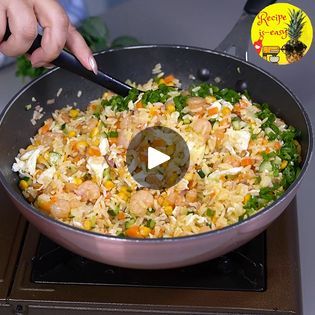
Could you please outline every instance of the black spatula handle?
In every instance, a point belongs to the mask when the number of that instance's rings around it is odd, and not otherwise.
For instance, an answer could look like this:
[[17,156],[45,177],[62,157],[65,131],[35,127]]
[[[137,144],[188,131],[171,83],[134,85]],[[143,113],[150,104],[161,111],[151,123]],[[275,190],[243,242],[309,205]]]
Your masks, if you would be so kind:
[[252,15],[256,15],[257,14],[265,7],[276,2],[276,0],[248,0],[245,5],[244,10],[247,13]]
[[[124,83],[101,71],[98,71],[98,74],[96,75],[91,71],[88,70],[84,67],[82,65],[76,57],[70,53],[64,50],[62,50],[59,56],[54,60],[51,63],[57,66],[79,75],[102,86],[119,95],[123,96],[127,96],[132,87]],[[42,35],[38,34],[29,50],[26,52],[30,54],[32,53],[41,46]],[[6,32],[4,36],[3,41],[7,40],[11,34],[9,27],[7,22]]]

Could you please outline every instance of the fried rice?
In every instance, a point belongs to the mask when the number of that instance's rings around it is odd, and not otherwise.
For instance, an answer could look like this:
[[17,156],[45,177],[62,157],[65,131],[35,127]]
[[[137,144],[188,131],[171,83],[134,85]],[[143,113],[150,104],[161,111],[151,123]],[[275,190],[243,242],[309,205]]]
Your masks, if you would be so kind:
[[[19,174],[19,185],[25,198],[37,208],[55,219],[70,225],[99,233],[125,237],[148,238],[167,238],[191,235],[219,229],[243,220],[259,211],[278,198],[298,176],[301,158],[298,132],[272,113],[266,104],[258,104],[251,100],[247,92],[239,93],[230,89],[221,89],[208,83],[196,84],[184,91],[178,89],[180,82],[172,75],[162,76],[156,71],[157,76],[144,85],[133,85],[145,92],[140,93],[134,88],[126,98],[107,92],[99,99],[91,101],[85,111],[69,106],[57,110],[44,123],[27,148],[20,150],[11,169]],[[188,171],[182,180],[170,188],[157,191],[142,187],[131,177],[126,164],[126,152],[129,142],[140,130],[157,125],[168,127],[180,134],[186,142],[190,151],[190,162]],[[171,144],[168,149],[170,154],[175,151]]]

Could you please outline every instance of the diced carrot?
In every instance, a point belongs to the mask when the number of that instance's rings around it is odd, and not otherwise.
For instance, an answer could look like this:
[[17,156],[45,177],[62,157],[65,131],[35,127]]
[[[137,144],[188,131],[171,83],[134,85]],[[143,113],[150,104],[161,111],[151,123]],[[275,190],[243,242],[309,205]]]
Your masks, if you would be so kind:
[[46,124],[39,129],[39,134],[44,134],[48,132],[50,127],[48,124]]
[[255,161],[254,160],[254,159],[247,157],[246,157],[242,159],[241,162],[241,166],[246,166],[253,165]]
[[164,81],[166,84],[171,83],[174,81],[175,77],[171,74],[169,75],[164,78]]
[[278,141],[277,140],[274,144],[274,148],[277,150],[279,150],[281,147],[281,143]]
[[219,110],[218,109],[217,107],[211,107],[213,108],[209,108],[208,111],[208,115],[211,116],[217,114]]
[[236,103],[233,108],[233,112],[239,112],[241,108],[239,103]]
[[126,236],[131,237],[137,238],[142,237],[140,233],[139,232],[139,226],[135,225],[132,226],[126,230]]
[[51,197],[51,200],[54,204],[56,202],[58,198],[57,199],[57,195],[56,197],[55,195]]
[[267,147],[265,151],[266,154],[270,153],[271,151],[269,147]]
[[222,114],[225,116],[230,115],[231,111],[228,107],[224,107],[222,110]]
[[95,110],[97,106],[96,103],[91,103],[88,105],[88,109],[93,110]]
[[118,140],[118,138],[116,137],[114,138],[109,138],[108,140],[110,145],[115,144],[117,144]]
[[137,109],[145,107],[144,106],[143,104],[140,100],[137,104],[136,102],[136,107]]
[[188,186],[189,189],[193,189],[195,186],[196,188],[197,182],[195,179],[193,179],[189,181]]
[[262,145],[267,145],[268,144],[268,140],[265,138],[263,138],[262,141]]
[[41,202],[39,206],[40,209],[48,213],[50,213],[51,208],[52,206],[52,202],[50,201],[46,202]]
[[100,149],[97,147],[91,146],[93,147],[89,147],[87,150],[87,154],[90,156],[100,156],[101,154]]
[[210,199],[214,198],[216,194],[215,192],[211,192],[210,195]]
[[125,213],[121,211],[120,211],[117,216],[117,217],[119,220],[123,220],[125,217]]

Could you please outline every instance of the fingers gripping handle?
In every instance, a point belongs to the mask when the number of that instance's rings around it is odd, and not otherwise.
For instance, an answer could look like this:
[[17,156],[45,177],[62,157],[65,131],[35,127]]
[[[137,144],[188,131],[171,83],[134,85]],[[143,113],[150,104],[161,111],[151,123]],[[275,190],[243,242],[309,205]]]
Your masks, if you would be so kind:
[[[79,75],[104,87],[122,96],[127,96],[132,87],[106,74],[99,70],[96,76],[92,71],[85,69],[75,56],[68,52],[64,50],[62,50],[59,56],[54,60],[50,62],[57,66]],[[35,50],[41,46],[42,35],[38,34],[29,50],[28,49],[27,53],[32,54]],[[2,41],[5,41],[9,38],[11,34],[8,23],[7,24],[6,31]]]

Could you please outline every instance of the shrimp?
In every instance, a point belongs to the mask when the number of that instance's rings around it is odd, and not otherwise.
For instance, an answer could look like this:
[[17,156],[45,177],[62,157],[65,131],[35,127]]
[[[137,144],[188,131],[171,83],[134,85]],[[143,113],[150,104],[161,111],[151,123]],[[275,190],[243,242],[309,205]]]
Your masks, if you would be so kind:
[[187,101],[188,109],[189,107],[190,112],[195,113],[204,112],[206,107],[207,106],[208,106],[204,98],[200,97],[189,97]]
[[196,120],[192,123],[192,127],[195,132],[199,134],[206,140],[209,138],[212,127],[210,122],[206,119],[205,118],[201,118]]
[[79,186],[74,192],[76,194],[81,197],[81,201],[85,202],[89,201],[91,202],[95,202],[100,196],[100,190],[97,184],[91,181],[92,180],[88,180],[79,185]]
[[130,141],[129,136],[127,132],[128,131],[122,130],[119,133],[117,143],[120,147],[121,146],[126,149],[128,148]]
[[175,191],[171,191],[167,198],[167,200],[172,206],[176,205],[180,206],[185,204],[185,199],[183,195]]
[[133,214],[137,216],[144,216],[148,208],[152,208],[154,201],[154,199],[151,193],[147,191],[143,190],[139,190],[132,195],[130,199],[130,212]]
[[50,211],[53,217],[57,218],[58,219],[64,219],[68,218],[71,209],[70,204],[70,202],[64,199],[57,199],[57,201],[52,204]]

